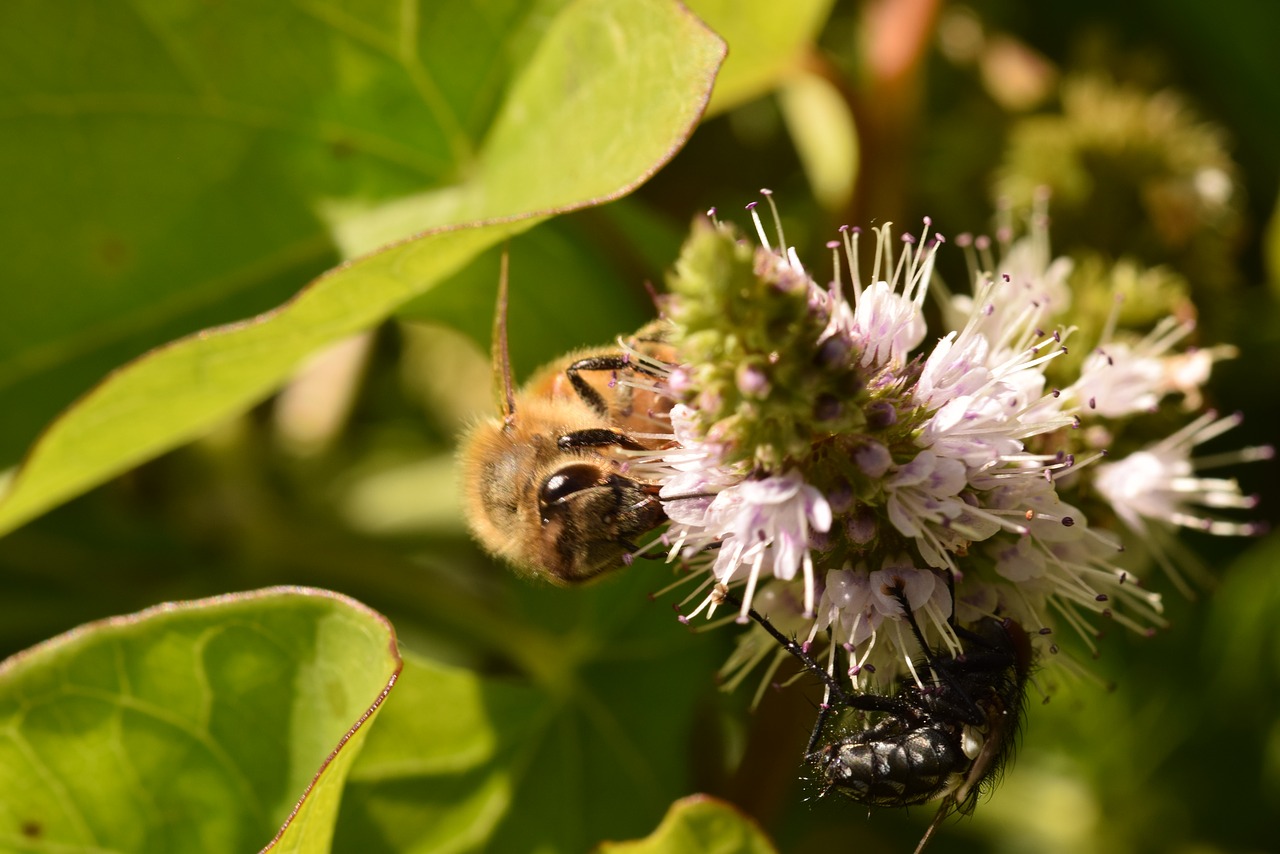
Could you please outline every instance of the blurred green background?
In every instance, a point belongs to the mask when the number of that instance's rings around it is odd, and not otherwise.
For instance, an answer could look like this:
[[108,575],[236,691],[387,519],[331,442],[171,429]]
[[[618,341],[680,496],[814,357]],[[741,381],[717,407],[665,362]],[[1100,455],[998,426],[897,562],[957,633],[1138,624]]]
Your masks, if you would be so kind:
[[[789,238],[814,270],[825,269],[824,243],[839,224],[915,223],[928,214],[945,234],[990,231],[998,198],[1024,209],[1035,186],[1053,186],[1054,248],[1105,264],[1121,257],[1164,267],[1199,309],[1198,344],[1234,343],[1241,355],[1216,367],[1209,402],[1247,418],[1214,449],[1275,442],[1280,380],[1280,227],[1274,218],[1280,175],[1280,5],[1265,0],[1038,3],[886,1],[812,5],[813,43],[778,53],[731,97],[718,92],[710,114],[669,164],[628,198],[557,218],[510,242],[512,359],[522,377],[547,358],[636,329],[654,314],[646,284],[659,286],[692,216],[713,206],[733,220],[762,186],[775,191]],[[649,600],[670,579],[667,568],[647,564],[583,590],[545,590],[492,563],[465,534],[452,459],[459,431],[493,407],[487,351],[498,256],[490,250],[365,335],[327,353],[284,390],[179,449],[147,462],[0,538],[0,651],[9,654],[89,620],[169,601],[278,584],[308,584],[347,593],[389,616],[407,649],[514,684],[561,684],[587,726],[616,727],[617,751],[543,776],[551,757],[588,749],[566,722],[527,735],[530,759],[513,777],[528,810],[540,785],[558,780],[600,813],[563,846],[647,834],[672,798],[699,790],[724,797],[758,819],[782,850],[909,851],[933,810],[876,811],[811,797],[799,763],[816,699],[805,685],[771,692],[750,712],[751,682],[730,695],[716,691],[715,671],[733,646],[733,629],[693,635],[673,620],[675,595]],[[1034,680],[1019,759],[974,817],[946,825],[935,849],[978,852],[1274,851],[1280,777],[1280,541],[1188,538],[1218,580],[1191,602],[1148,573],[1165,595],[1170,627],[1150,640],[1112,630],[1088,667],[1096,680],[1070,680],[1048,670]],[[39,269],[28,252],[0,262],[6,317],[0,317],[0,466],[14,465],[51,417],[121,363],[167,340],[270,308],[344,257],[340,238],[313,239],[316,212],[303,204],[259,208],[259,197],[302,196],[287,146],[253,160],[243,191],[195,235],[182,222],[150,222],[148,257],[132,258],[109,224],[179,189],[148,185],[60,136],[33,162],[16,142],[0,143],[0,169],[24,176],[0,211],[6,243],[51,230],[97,248],[93,270],[71,252]],[[115,273],[142,265],[161,276],[219,281],[217,299],[195,292],[159,322],[121,307]],[[327,178],[330,194],[386,201],[408,183],[432,186],[431,165],[409,154]],[[728,39],[731,55],[768,25],[767,13],[709,2],[689,4]],[[101,3],[67,31],[67,54],[91,66],[116,9]],[[249,289],[225,285],[273,231],[299,251],[280,253]],[[1273,523],[1280,513],[1273,465],[1231,471],[1262,500],[1257,515]],[[13,95],[34,74],[55,82],[62,71],[0,60],[0,95]],[[490,121],[502,91],[458,85],[476,128]],[[182,140],[195,183],[228,179],[199,173],[199,160],[220,142],[198,127]],[[398,99],[372,81],[360,109],[394,128]],[[100,194],[52,199],[37,194],[73,168]],[[23,301],[25,288],[48,275],[67,286],[72,299]],[[463,15],[439,23],[462,45],[483,29]],[[249,56],[272,47],[269,33],[216,47]],[[939,271],[950,285],[964,281],[962,256],[944,251]],[[77,329],[65,350],[49,355],[45,327]],[[625,756],[641,763],[653,787],[637,797]],[[134,307],[156,304],[142,287],[126,296]],[[407,151],[437,144],[403,131]],[[520,850],[511,834],[497,836],[494,850]]]

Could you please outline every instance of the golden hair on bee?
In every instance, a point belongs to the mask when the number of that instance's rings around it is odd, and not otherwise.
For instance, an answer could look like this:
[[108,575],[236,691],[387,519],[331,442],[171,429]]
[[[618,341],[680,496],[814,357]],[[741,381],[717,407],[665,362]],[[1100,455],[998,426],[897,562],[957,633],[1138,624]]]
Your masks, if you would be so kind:
[[657,326],[647,327],[622,346],[576,351],[540,369],[519,392],[514,391],[507,340],[508,258],[503,254],[491,349],[501,416],[475,424],[462,444],[461,460],[466,514],[471,530],[481,545],[522,572],[559,584],[576,584],[623,565],[636,547],[635,540],[667,521],[654,483],[629,475],[629,457],[670,445],[669,400],[643,383],[615,382],[620,372],[649,376],[651,386],[671,354]]

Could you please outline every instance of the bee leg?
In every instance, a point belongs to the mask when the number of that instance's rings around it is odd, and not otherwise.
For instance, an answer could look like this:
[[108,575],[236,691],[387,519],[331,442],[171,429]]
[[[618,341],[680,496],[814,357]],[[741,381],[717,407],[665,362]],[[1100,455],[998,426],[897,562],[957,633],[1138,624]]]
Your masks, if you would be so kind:
[[579,371],[604,370],[628,370],[658,378],[663,375],[626,354],[612,354],[612,355],[588,357],[574,362],[566,368],[566,373],[573,374]]
[[557,442],[559,448],[567,450],[571,449],[593,447],[619,447],[631,450],[647,450],[644,446],[624,434],[605,428],[590,428],[574,431],[560,436]]
[[569,365],[565,370],[565,374],[578,396],[599,415],[608,418],[609,408],[603,397],[580,376],[580,372],[589,371],[612,371],[629,370],[655,377],[660,375],[622,354],[606,356],[597,356],[581,359]]

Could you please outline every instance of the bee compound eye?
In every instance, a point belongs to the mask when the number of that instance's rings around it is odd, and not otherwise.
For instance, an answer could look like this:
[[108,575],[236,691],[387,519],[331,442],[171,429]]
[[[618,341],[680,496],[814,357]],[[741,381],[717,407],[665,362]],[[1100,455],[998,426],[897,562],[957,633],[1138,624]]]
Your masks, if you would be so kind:
[[540,493],[540,501],[544,506],[554,504],[575,493],[601,484],[601,472],[596,466],[585,464],[573,464],[561,468],[546,479]]

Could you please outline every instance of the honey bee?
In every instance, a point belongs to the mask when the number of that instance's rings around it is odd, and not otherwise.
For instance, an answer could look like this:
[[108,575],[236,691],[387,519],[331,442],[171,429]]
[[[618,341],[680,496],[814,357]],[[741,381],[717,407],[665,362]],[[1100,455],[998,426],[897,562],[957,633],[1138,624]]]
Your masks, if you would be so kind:
[[670,446],[669,399],[653,386],[674,356],[658,320],[616,347],[576,351],[540,369],[518,393],[513,391],[506,331],[508,262],[504,253],[493,335],[493,360],[501,417],[476,423],[464,440],[461,456],[466,512],[472,531],[484,548],[526,573],[560,585],[580,583],[623,564],[630,553],[637,551],[636,539],[668,521],[657,493],[660,485],[629,475],[629,456]]

